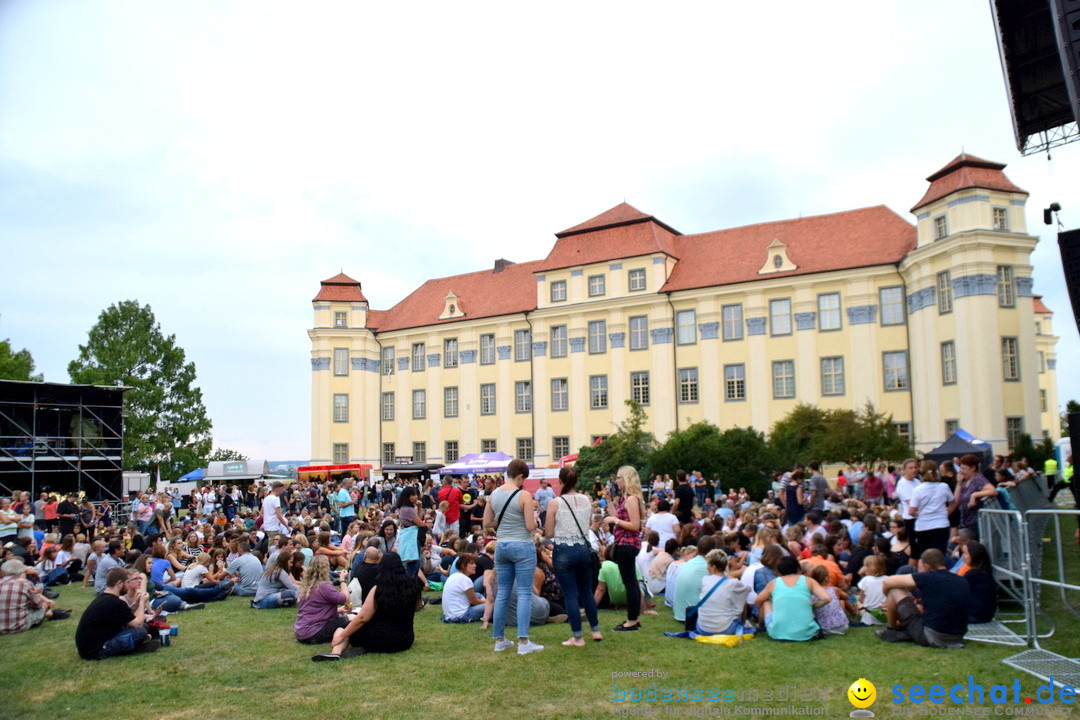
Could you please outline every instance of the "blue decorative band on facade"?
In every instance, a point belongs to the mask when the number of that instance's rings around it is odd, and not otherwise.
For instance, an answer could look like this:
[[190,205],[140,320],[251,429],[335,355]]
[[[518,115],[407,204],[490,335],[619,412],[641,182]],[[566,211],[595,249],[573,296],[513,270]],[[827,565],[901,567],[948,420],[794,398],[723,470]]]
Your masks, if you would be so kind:
[[1033,279],[1029,277],[1018,277],[1015,279],[1017,294],[1018,297],[1029,297],[1032,295],[1033,283]]
[[459,362],[463,364],[474,363],[476,362],[476,350],[463,350],[459,352]]
[[353,305],[352,308],[353,311],[367,311],[369,307],[365,304],[360,304],[362,305]]
[[609,334],[609,340],[611,348],[621,348],[625,346],[625,333],[619,332]]
[[622,268],[622,263],[613,263],[609,265],[609,269],[610,271],[614,271],[621,270]]
[[756,317],[752,318],[746,318],[747,332],[748,335],[762,335],[766,334],[767,318],[763,317]]
[[586,338],[582,337],[571,337],[569,340],[571,351],[575,353],[582,352],[585,350],[586,342]]
[[948,207],[953,207],[972,202],[989,202],[990,200],[989,196],[977,195],[953,200],[948,203]]
[[438,352],[433,354],[427,354],[427,363],[429,367],[436,367],[440,366],[441,356]]
[[846,308],[850,325],[863,324],[870,324],[876,322],[877,314],[878,309],[876,305],[864,305]]
[[511,346],[506,345],[496,347],[498,358],[502,360],[506,360],[510,358],[511,354]]
[[927,307],[934,305],[936,301],[936,289],[933,287],[927,287],[909,294],[907,298],[909,314],[913,313]]
[[543,282],[547,279],[545,275],[537,275],[536,278],[537,282]]
[[978,295],[997,295],[997,279],[996,275],[988,274],[980,274],[978,275],[970,275],[958,277],[953,279],[953,290],[954,298],[959,298]]
[[352,358],[351,361],[352,369],[355,370],[366,371],[378,373],[380,370],[380,364],[378,360],[366,358]]
[[532,351],[534,356],[546,356],[547,350],[547,342],[540,341],[532,343]]
[[1026,201],[1022,200],[1012,199],[1010,201],[1010,205],[1022,207],[1026,206]]
[[719,336],[719,322],[711,322],[707,323],[700,323],[699,328],[700,334],[702,339],[717,339]]
[[583,274],[583,270],[579,269],[575,269],[571,270],[571,276],[574,277],[582,276]]
[[323,303],[319,303],[317,304],[313,304],[314,310],[318,311],[319,310],[329,310],[331,305]]
[[673,338],[673,332],[672,328],[655,328],[651,330],[651,336],[653,344],[658,344],[671,343]]
[[312,371],[324,370],[328,370],[330,367],[330,358],[312,358],[311,361],[311,367]]
[[815,328],[816,320],[816,312],[806,312],[802,313],[796,313],[794,316],[797,330],[812,330]]
[[923,212],[916,215],[918,221],[920,221],[926,219],[930,217],[930,213],[928,212]]
[[664,257],[654,257],[653,260],[653,264],[662,264],[666,261]]
[[409,368],[409,359],[406,355],[406,357],[398,357],[398,371],[407,371]]

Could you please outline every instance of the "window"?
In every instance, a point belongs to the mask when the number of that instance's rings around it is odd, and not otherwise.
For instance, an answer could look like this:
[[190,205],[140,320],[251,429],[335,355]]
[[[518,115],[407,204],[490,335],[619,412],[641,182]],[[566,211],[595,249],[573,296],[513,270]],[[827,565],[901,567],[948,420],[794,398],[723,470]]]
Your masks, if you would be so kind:
[[648,335],[648,320],[647,316],[634,316],[629,318],[630,350],[640,350],[647,349],[649,344]]
[[592,435],[590,439],[590,445],[594,447],[608,439],[608,435]]
[[956,384],[957,380],[955,341],[946,341],[941,344],[941,358],[942,380],[944,385]]
[[910,444],[911,440],[911,422],[894,422],[893,424],[896,429],[898,436]]
[[550,285],[550,301],[553,303],[566,301],[567,297],[567,284],[565,280],[560,280],[558,281],[552,281]]
[[725,397],[725,401],[740,401],[746,399],[745,371],[745,364],[724,365]]
[[741,303],[731,305],[723,305],[722,310],[723,340],[741,340],[743,337],[743,312]]
[[844,360],[842,356],[824,357],[821,360],[821,376],[822,396],[828,396],[843,395],[845,391],[844,366]]
[[383,421],[394,421],[395,417],[395,392],[383,392],[381,398],[381,416]]
[[676,336],[678,345],[686,345],[695,344],[697,340],[696,323],[696,311],[692,309],[676,311]]
[[412,370],[416,372],[425,370],[426,364],[426,348],[425,343],[413,343],[412,348]]
[[335,311],[333,315],[333,326],[336,328],[344,328],[348,326],[347,319],[347,311]]
[[907,355],[906,351],[883,352],[883,357],[885,384],[885,391],[909,390],[909,382]]
[[348,394],[333,394],[333,421],[339,423],[349,422],[349,398]]
[[515,384],[515,409],[517,413],[528,413],[532,411],[532,406],[531,381],[517,381]]
[[879,289],[879,299],[882,325],[899,325],[905,322],[904,296],[902,286],[893,286]]
[[646,290],[646,271],[643,267],[636,269],[628,270],[628,291],[633,292],[642,291]]
[[446,464],[457,462],[459,458],[459,446],[458,441],[445,441],[444,446],[444,461]]
[[588,322],[588,345],[590,354],[601,354],[606,352],[606,343],[607,337],[605,320],[598,320]]
[[444,416],[448,418],[458,417],[459,411],[459,394],[457,385],[456,386],[444,387]]
[[395,353],[395,348],[391,347],[383,347],[381,355],[382,361],[381,372],[384,376],[392,375],[394,371]]
[[480,415],[494,415],[496,408],[496,386],[493,382],[480,385]]
[[412,458],[413,462],[423,463],[427,461],[426,448],[426,442],[412,442]]
[[1040,406],[1040,412],[1048,412],[1048,405],[1047,392],[1044,388],[1039,390]]
[[955,419],[950,419],[945,421],[945,435],[946,439],[950,438],[953,435],[958,431],[959,427],[959,420]]
[[418,420],[426,418],[426,390],[420,389],[412,391],[412,418]]
[[697,368],[684,368],[678,370],[679,403],[698,403],[698,372]]
[[383,443],[382,448],[382,462],[385,464],[395,463],[396,455],[395,443],[389,442],[391,443]]
[[491,364],[495,364],[495,338],[494,334],[484,334],[480,336],[480,359],[479,361],[481,365]]
[[841,313],[840,293],[826,293],[818,296],[818,326],[820,331],[829,331],[840,330],[842,326]]
[[1045,352],[1041,350],[1037,352],[1038,368],[1038,372],[1041,374],[1045,373],[1046,367]]
[[590,377],[590,409],[606,409],[608,406],[608,400],[607,375],[595,375]]
[[497,441],[494,439],[481,439],[481,453],[492,453],[497,452]]
[[993,221],[993,230],[1000,231],[1009,231],[1008,209],[1004,207],[995,207],[992,209]]
[[456,338],[446,338],[443,343],[443,368],[454,368],[458,367],[459,360],[458,353],[458,342]]
[[1003,337],[1001,341],[1001,349],[1003,369],[1003,378],[1007,381],[1014,381],[1020,379],[1020,373],[1018,351],[1018,340],[1014,337]]
[[335,348],[333,351],[333,372],[334,376],[347,376],[349,373],[349,352],[347,348]]
[[570,442],[568,436],[556,436],[552,438],[553,459],[559,459],[566,456],[570,453]]
[[770,301],[770,334],[775,336],[780,335],[790,335],[792,331],[791,303],[790,299],[777,299]]
[[636,402],[643,406],[649,405],[650,401],[650,384],[648,371],[640,371],[638,372],[632,372],[630,376],[631,394],[631,398]]
[[568,382],[567,378],[553,378],[551,381],[551,411],[563,411],[568,410]]
[[588,277],[588,297],[601,297],[605,295],[606,289],[606,279],[604,275],[593,275]]
[[528,361],[531,357],[531,334],[529,330],[516,330],[514,344],[515,361]]
[[533,450],[533,438],[516,438],[516,457],[526,462],[530,462],[534,459]]
[[550,356],[553,358],[567,357],[567,325],[551,326],[550,339]]
[[935,239],[942,239],[948,236],[947,217],[943,215],[935,218],[934,221],[934,235]]
[[794,360],[786,360],[772,362],[773,388],[774,398],[778,399],[791,398],[795,397],[795,387],[794,364]]
[[1015,299],[1014,276],[1013,267],[1009,265],[1000,265],[997,269],[997,290],[999,307],[1007,308],[1011,308],[1015,306]]
[[952,312],[953,306],[953,291],[951,283],[951,272],[947,270],[942,272],[937,273],[937,297],[939,314],[946,314]]
[[1019,442],[1021,436],[1024,432],[1024,417],[1006,417],[1006,431],[1008,446],[1008,450],[1013,450]]
[[347,464],[349,459],[348,443],[333,443],[333,464]]
[[1042,325],[1040,321],[1036,321],[1035,326],[1036,330],[1035,328],[1036,335],[1041,335],[1042,333]]

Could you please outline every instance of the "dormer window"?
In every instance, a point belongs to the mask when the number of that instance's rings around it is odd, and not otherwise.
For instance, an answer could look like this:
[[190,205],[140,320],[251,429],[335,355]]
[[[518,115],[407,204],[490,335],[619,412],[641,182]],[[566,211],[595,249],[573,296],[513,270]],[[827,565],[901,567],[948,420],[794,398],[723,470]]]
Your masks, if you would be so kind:
[[464,317],[465,314],[461,306],[460,299],[452,290],[444,297],[444,308],[442,313],[439,317],[440,320],[454,318]]
[[774,239],[766,248],[767,255],[764,264],[758,272],[759,275],[793,271],[797,269],[796,265],[792,263],[787,254],[787,245],[778,239]]
[[944,215],[934,218],[934,227],[935,239],[945,239],[948,235],[948,230],[947,219]]

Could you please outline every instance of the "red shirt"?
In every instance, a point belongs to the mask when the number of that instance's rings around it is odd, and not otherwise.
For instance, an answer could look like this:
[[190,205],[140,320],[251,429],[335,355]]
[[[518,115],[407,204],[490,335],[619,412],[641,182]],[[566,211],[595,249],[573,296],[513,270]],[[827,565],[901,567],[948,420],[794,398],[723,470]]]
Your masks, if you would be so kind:
[[438,493],[438,498],[440,502],[444,501],[448,502],[448,508],[445,514],[446,520],[448,524],[454,524],[458,523],[460,516],[460,507],[462,503],[463,494],[459,488],[452,486],[443,486]]

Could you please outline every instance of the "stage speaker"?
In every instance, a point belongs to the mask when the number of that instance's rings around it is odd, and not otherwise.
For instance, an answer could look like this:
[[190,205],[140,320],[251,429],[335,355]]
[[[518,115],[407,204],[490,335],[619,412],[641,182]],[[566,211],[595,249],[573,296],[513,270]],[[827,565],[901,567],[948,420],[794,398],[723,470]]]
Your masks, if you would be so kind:
[[1080,412],[1067,413],[1067,420],[1071,439],[1080,438]]
[[1058,233],[1058,239],[1066,285],[1070,296],[1074,319],[1077,324],[1078,331],[1080,328],[1080,230],[1076,229]]
[[1053,0],[1054,27],[1067,89],[1074,120],[1080,121],[1080,0]]

